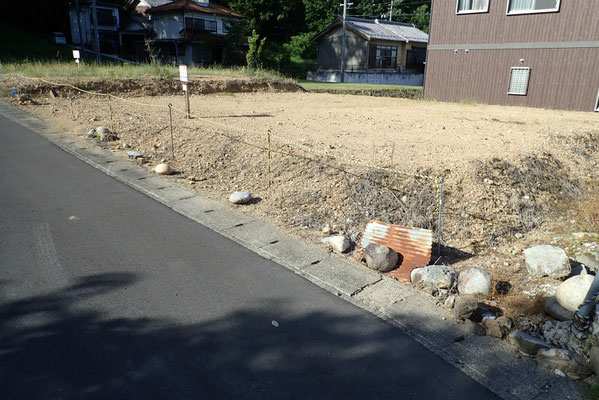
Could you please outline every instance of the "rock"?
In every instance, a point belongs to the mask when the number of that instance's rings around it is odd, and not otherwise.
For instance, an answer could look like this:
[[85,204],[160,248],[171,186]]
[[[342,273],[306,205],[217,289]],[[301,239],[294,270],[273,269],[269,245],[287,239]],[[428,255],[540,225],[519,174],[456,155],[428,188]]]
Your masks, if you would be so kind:
[[454,295],[449,295],[445,301],[444,303],[445,307],[452,309],[454,307],[456,296]]
[[448,289],[453,286],[455,279],[455,273],[451,267],[431,265],[423,268],[417,268],[412,271],[410,277],[413,284],[425,287],[430,287],[436,289]]
[[346,236],[342,235],[334,235],[336,236],[331,236],[323,238],[320,240],[336,252],[341,253],[345,253],[350,247],[350,241]]
[[111,133],[100,133],[99,139],[103,142],[107,142],[114,141],[118,140],[118,137],[115,135]]
[[172,168],[169,164],[163,163],[159,164],[154,168],[154,171],[158,174],[165,175],[169,175],[173,173],[173,169]]
[[566,309],[559,304],[555,296],[551,296],[545,299],[544,310],[546,314],[560,321],[565,321],[573,319],[573,312]]
[[484,336],[486,335],[486,331],[484,327],[477,323],[468,319],[467,318],[464,322],[465,331],[469,334],[473,334],[479,336]]
[[458,291],[461,295],[466,294],[477,294],[488,295],[491,290],[491,277],[485,269],[481,267],[470,267],[460,272],[458,276],[458,281],[457,285]]
[[594,276],[588,275],[585,269],[583,269],[581,274],[568,279],[563,282],[557,287],[555,297],[558,303],[567,310],[574,312],[578,310],[584,299],[594,279]]
[[459,320],[464,320],[469,318],[474,312],[478,307],[478,298],[473,295],[464,295],[455,297],[454,308],[454,316]]
[[599,271],[599,261],[598,261],[593,257],[586,255],[580,255],[576,256],[576,261],[584,265],[593,271]]
[[484,318],[481,325],[485,328],[487,336],[490,336],[502,339],[510,332],[513,326],[513,322],[510,317],[504,316],[496,318]]
[[138,163],[137,164],[141,165],[147,163],[148,161],[147,159],[143,157],[140,157],[134,160]]
[[599,376],[599,346],[592,346],[590,350],[589,356],[590,358],[590,365],[596,375]]
[[397,253],[392,249],[386,246],[374,244],[369,244],[365,249],[365,253],[366,263],[369,268],[381,272],[388,272],[394,269],[398,263],[399,257]]
[[245,204],[251,201],[252,200],[252,196],[250,192],[246,191],[239,191],[232,193],[229,198],[229,201],[234,204]]
[[110,134],[111,132],[109,128],[105,126],[99,126],[96,128],[96,132],[99,134]]
[[87,137],[90,138],[95,138],[97,136],[96,129],[93,129],[93,128],[88,132]]
[[586,339],[584,338],[579,338],[571,332],[571,321],[563,321],[547,320],[543,326],[543,339],[548,343],[554,346],[567,349],[582,354],[584,350]]
[[127,151],[126,153],[128,157],[128,158],[135,159],[143,157],[142,153],[135,151]]
[[587,376],[592,375],[592,370],[589,364],[580,356],[572,352],[565,349],[555,348],[551,348],[547,349],[540,349],[537,354],[536,361],[538,366],[552,372],[559,369],[569,377],[575,379],[579,379]]
[[322,228],[321,232],[325,235],[329,235],[332,231],[332,230],[329,224],[327,224]]
[[518,349],[527,354],[531,355],[535,355],[542,349],[547,349],[554,348],[550,344],[539,338],[534,337],[517,329],[509,334],[509,339],[511,343],[515,345]]
[[547,276],[557,278],[568,276],[571,272],[571,268],[568,256],[563,249],[549,245],[538,245],[524,250],[525,260],[528,273],[534,276]]

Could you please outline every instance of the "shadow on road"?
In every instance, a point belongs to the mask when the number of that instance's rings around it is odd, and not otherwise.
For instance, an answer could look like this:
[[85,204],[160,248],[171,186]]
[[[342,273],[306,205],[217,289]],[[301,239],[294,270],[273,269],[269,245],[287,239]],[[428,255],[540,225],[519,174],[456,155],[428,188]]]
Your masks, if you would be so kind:
[[402,399],[468,399],[492,398],[491,394],[389,325],[366,313],[333,314],[309,311],[302,315],[287,316],[285,302],[253,305],[223,317],[206,316],[201,323],[186,325],[166,319],[130,318],[112,318],[109,311],[93,308],[93,298],[134,285],[139,278],[130,274],[101,274],[81,279],[68,288],[41,296],[6,302],[0,306],[0,392],[5,399],[165,399],[275,398],[280,399],[386,399],[393,395]]

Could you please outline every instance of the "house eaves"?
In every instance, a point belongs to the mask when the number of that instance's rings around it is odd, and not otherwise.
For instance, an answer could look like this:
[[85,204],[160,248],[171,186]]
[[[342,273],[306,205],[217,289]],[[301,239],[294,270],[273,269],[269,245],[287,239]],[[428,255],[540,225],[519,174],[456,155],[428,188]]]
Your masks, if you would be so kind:
[[224,15],[239,18],[245,18],[245,16],[217,3],[211,2],[206,6],[200,5],[192,0],[178,0],[156,7],[152,7],[145,12],[147,13],[153,14],[174,11],[193,11],[206,14],[217,15]]
[[[346,18],[346,25],[347,29],[355,33],[369,41],[376,40],[381,40],[399,42],[411,42],[428,43],[428,36],[425,32],[421,31],[411,24],[395,22],[372,20],[353,18]],[[314,36],[310,41],[316,41],[336,27],[342,25],[342,19],[339,18]]]

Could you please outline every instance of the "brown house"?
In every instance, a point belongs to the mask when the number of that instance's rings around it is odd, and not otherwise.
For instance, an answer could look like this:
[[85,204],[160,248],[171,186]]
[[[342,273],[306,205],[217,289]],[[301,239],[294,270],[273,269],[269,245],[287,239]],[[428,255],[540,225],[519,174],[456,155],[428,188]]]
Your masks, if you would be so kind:
[[481,103],[589,111],[599,111],[599,4],[595,1],[573,0],[437,0],[433,2],[425,81],[424,98],[446,101],[476,101]]

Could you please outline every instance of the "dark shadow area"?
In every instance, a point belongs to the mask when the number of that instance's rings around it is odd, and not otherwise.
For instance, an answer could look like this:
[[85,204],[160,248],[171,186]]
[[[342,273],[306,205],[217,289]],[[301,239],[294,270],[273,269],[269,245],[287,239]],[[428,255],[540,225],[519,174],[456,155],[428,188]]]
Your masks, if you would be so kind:
[[109,274],[86,277],[65,289],[43,295],[5,302],[0,307],[0,397],[7,399],[260,399],[471,399],[495,398],[492,394],[391,326],[366,313],[333,313],[310,310],[289,315],[287,302],[251,305],[224,316],[205,315],[199,323],[183,324],[163,318],[110,317],[111,311],[96,308],[98,296],[124,290],[138,279],[130,274]]
[[259,203],[263,200],[262,199],[261,197],[252,197],[252,199],[247,203],[245,204],[250,205],[254,205]]
[[443,264],[447,264],[449,265],[472,258],[474,254],[467,252],[461,250],[450,246],[441,245],[441,253],[439,254],[438,246],[438,242],[433,242],[431,264],[439,265]]

